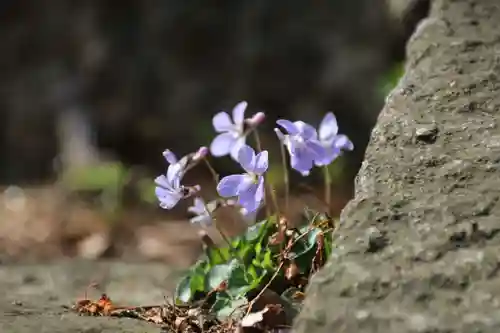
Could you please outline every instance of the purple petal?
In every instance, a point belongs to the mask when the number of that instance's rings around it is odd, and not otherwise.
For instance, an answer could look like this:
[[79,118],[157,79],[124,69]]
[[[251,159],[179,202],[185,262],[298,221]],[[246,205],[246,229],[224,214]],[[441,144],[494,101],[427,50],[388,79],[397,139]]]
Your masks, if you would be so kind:
[[168,166],[167,172],[166,179],[168,183],[172,187],[177,189],[180,185],[180,181],[182,177],[182,173],[183,169],[181,164],[172,164]]
[[255,151],[250,146],[246,145],[243,145],[239,150],[238,154],[238,158],[237,160],[245,171],[250,173],[254,171],[255,161]]
[[154,179],[155,184],[159,185],[160,187],[167,188],[171,188],[171,186],[168,182],[166,177],[163,175],[159,175],[161,176],[156,177],[155,181]]
[[193,205],[193,206],[188,207],[187,211],[196,215],[201,215],[205,213],[206,213],[206,211],[203,199],[199,198],[194,198]]
[[244,136],[241,136],[236,139],[234,139],[233,145],[232,145],[230,150],[230,154],[233,159],[233,160],[238,161],[238,158],[239,150],[245,145],[246,139]]
[[212,218],[208,215],[199,215],[190,219],[190,223],[195,224],[199,224],[204,227],[207,227],[211,225],[212,223]]
[[253,172],[260,175],[267,171],[268,167],[268,151],[264,150],[257,155],[255,159],[254,168]]
[[253,184],[249,187],[245,190],[246,191],[241,192],[238,199],[239,204],[245,209],[249,212],[251,212],[255,211],[258,207],[260,203],[256,201],[256,193],[258,188],[258,184]]
[[302,121],[296,121],[294,124],[298,129],[304,139],[315,139],[317,138],[317,134],[316,129],[312,126]]
[[321,143],[315,140],[308,140],[310,141],[306,141],[306,145],[308,152],[312,155],[313,159],[318,159],[322,157],[325,153],[325,149]]
[[348,150],[350,151],[354,149],[354,145],[353,144],[348,138],[346,135],[339,135],[335,137],[334,144],[335,147],[341,149]]
[[157,187],[156,186],[155,193],[158,198],[160,202],[160,207],[164,209],[172,209],[182,198],[182,194],[175,192],[169,191],[159,187]]
[[299,137],[295,136],[288,136],[286,140],[285,139],[285,143],[289,151],[290,155],[295,154],[297,154],[297,151],[303,149],[304,149],[304,143],[300,141],[297,138]]
[[212,155],[217,157],[224,156],[230,153],[231,149],[233,145],[236,140],[232,133],[223,133],[218,135],[214,138],[214,139],[211,144],[210,149]]
[[277,121],[277,124],[282,127],[286,130],[288,134],[293,135],[299,134],[300,131],[294,123],[288,120],[281,119]]
[[234,128],[234,124],[232,123],[230,118],[228,114],[225,112],[219,112],[213,117],[212,121],[215,131],[219,133],[225,132],[229,131]]
[[167,188],[168,189],[161,187],[155,187],[155,194],[158,198],[162,197],[171,196],[173,192],[172,190]]
[[239,103],[233,108],[232,114],[233,116],[233,120],[235,124],[242,128],[244,121],[244,117],[245,111],[247,107],[247,102],[243,101]]
[[332,139],[337,135],[338,131],[338,125],[335,117],[333,113],[330,112],[325,115],[319,127],[319,136],[320,140],[325,141],[331,140]]
[[318,166],[323,166],[331,164],[340,154],[341,150],[335,147],[331,146],[326,148],[324,153],[323,156],[315,160],[315,164]]
[[240,188],[245,181],[245,175],[231,175],[223,178],[219,183],[217,187],[217,192],[223,197],[231,197],[236,196],[240,192]]
[[290,163],[292,168],[299,172],[303,175],[308,175],[313,166],[313,160],[309,154],[306,151],[298,150],[296,154],[291,155]]
[[264,183],[264,177],[260,176],[258,181],[258,185],[255,194],[255,200],[260,206],[260,204],[264,199],[265,190]]
[[167,149],[163,153],[164,158],[166,159],[168,163],[173,164],[177,162],[178,161],[176,155],[171,151]]

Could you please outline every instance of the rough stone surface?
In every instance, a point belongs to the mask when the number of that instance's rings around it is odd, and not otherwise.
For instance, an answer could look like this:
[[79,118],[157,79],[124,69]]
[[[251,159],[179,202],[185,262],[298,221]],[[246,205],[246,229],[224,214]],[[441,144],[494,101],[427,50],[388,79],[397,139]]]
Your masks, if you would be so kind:
[[102,262],[73,260],[47,264],[6,265],[0,267],[0,332],[11,333],[64,333],[68,332],[95,333],[116,333],[123,332],[158,333],[162,330],[153,324],[126,318],[93,317],[79,316],[64,308],[64,306],[70,306],[76,301],[84,297],[85,290],[92,281],[99,285],[99,291],[89,289],[89,298],[97,299],[101,292],[106,292],[116,304],[126,306],[164,304],[164,297],[171,296],[175,282],[180,272],[159,263],[138,264],[119,262]]
[[[430,15],[419,24],[407,47],[408,57],[406,73],[395,90],[390,94],[374,128],[363,166],[358,174],[355,197],[343,211],[335,256],[314,279],[308,290],[305,307],[295,324],[295,333],[363,332],[494,333],[500,332],[500,116],[500,0],[436,0],[432,2]],[[371,236],[376,228],[377,242]]]

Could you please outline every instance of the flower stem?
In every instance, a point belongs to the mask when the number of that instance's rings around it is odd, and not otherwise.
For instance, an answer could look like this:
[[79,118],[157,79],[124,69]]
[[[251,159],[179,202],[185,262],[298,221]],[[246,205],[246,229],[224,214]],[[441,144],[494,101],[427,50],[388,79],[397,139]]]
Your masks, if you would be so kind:
[[214,215],[210,210],[205,201],[203,199],[203,203],[206,211],[210,217],[213,222],[214,220],[214,225],[224,241],[225,241],[232,253],[232,248],[231,243],[229,239],[218,225],[217,221]]
[[[270,179],[265,175],[264,174],[265,184],[265,192],[266,192],[270,195],[274,205],[275,206],[276,214],[279,214],[279,208],[277,202],[276,196],[273,190],[268,181]],[[262,147],[259,135],[257,129],[252,130],[257,149],[259,153],[262,152]],[[266,214],[269,218],[271,215],[271,210],[270,206],[269,206],[266,201]]]
[[324,199],[327,206],[328,212],[329,213],[331,213],[331,182],[332,182],[329,170],[327,165],[326,164],[323,168],[324,173],[325,193],[325,197]]
[[290,192],[289,185],[289,177],[287,165],[286,160],[285,148],[284,145],[280,144],[280,149],[282,162],[283,170],[285,193],[285,211],[288,211],[289,207],[289,190]]
[[217,188],[219,181],[219,176],[207,158],[206,157],[203,159],[207,167],[212,175],[215,185],[216,189]]

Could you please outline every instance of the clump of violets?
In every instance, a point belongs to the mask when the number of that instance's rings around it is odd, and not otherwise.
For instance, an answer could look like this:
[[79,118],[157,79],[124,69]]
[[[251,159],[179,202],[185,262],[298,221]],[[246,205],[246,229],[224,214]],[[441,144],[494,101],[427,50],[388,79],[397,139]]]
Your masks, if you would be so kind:
[[[248,118],[244,118],[248,103],[243,101],[237,104],[233,109],[231,115],[223,111],[216,114],[212,120],[214,129],[217,134],[211,143],[210,148],[202,147],[195,152],[178,159],[172,151],[166,150],[163,154],[169,165],[165,174],[156,178],[156,192],[161,208],[172,209],[181,200],[193,197],[193,204],[187,209],[193,216],[189,221],[202,226],[217,225],[214,214],[220,206],[234,206],[246,221],[255,221],[258,210],[266,204],[266,191],[272,191],[272,187],[266,188],[266,173],[269,167],[268,151],[262,149],[257,130],[266,117],[261,111]],[[288,166],[284,151],[288,151],[290,168],[307,177],[314,167],[321,167],[325,169],[326,201],[330,203],[330,181],[327,167],[346,150],[353,150],[354,146],[346,135],[338,134],[337,120],[330,111],[324,117],[318,129],[303,121],[278,120],[275,132],[283,147],[282,155],[285,180],[288,185]],[[208,202],[199,195],[200,185],[182,185],[182,180],[187,171],[201,163],[205,163],[212,173],[216,182],[216,189],[220,197]],[[209,162],[208,155],[209,150],[213,157],[229,156],[240,165],[243,172],[226,176],[219,180],[219,177]],[[246,141],[250,133],[254,134],[256,149],[252,148]]]

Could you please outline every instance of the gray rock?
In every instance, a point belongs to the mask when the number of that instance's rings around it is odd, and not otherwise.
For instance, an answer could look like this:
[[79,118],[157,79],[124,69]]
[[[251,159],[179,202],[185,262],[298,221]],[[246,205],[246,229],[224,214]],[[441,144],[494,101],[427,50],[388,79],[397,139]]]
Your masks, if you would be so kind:
[[[382,332],[386,333],[421,332],[500,332],[500,287],[499,278],[500,256],[500,174],[497,167],[500,160],[500,149],[497,143],[500,133],[498,111],[500,107],[500,28],[500,2],[493,0],[434,0],[430,16],[419,24],[407,47],[408,59],[405,75],[388,98],[372,134],[363,165],[357,177],[355,198],[344,209],[335,257],[314,278],[308,289],[304,309],[296,321],[294,331],[298,333]],[[385,245],[375,251],[368,251],[367,235],[386,237]],[[422,124],[435,124],[437,130]]]

